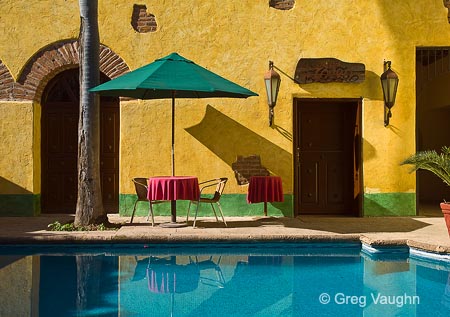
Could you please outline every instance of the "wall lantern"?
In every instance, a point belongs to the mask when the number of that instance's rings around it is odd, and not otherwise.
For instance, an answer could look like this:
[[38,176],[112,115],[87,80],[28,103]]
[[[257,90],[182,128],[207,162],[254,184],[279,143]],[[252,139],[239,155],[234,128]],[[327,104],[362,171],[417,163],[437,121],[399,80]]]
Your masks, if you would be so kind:
[[274,109],[277,100],[279,88],[280,87],[281,79],[280,75],[273,69],[274,65],[272,61],[269,61],[269,70],[265,73],[264,78],[268,104],[269,108],[269,126],[273,126]]
[[396,73],[391,70],[391,61],[384,61],[384,73],[380,76],[383,93],[384,101],[384,125],[385,127],[389,125],[389,120],[392,116],[391,112],[391,108],[394,106],[396,97],[399,79]]

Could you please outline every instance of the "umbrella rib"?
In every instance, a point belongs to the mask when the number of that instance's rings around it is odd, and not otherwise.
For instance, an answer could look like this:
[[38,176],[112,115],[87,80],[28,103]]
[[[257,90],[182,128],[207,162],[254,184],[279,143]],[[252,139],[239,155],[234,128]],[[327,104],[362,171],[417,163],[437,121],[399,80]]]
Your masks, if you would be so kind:
[[146,89],[145,88],[144,93],[141,99],[146,99],[150,90],[151,89]]

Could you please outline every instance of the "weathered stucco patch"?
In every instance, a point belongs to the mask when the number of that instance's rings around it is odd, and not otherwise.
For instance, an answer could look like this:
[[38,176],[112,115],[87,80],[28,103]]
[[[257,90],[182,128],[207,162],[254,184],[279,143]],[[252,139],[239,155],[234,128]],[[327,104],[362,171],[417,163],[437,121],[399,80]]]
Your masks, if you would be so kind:
[[155,15],[147,12],[147,6],[143,5],[134,4],[132,16],[131,20],[131,24],[134,30],[135,30],[139,33],[143,33],[154,32],[157,30],[157,24],[156,20]]

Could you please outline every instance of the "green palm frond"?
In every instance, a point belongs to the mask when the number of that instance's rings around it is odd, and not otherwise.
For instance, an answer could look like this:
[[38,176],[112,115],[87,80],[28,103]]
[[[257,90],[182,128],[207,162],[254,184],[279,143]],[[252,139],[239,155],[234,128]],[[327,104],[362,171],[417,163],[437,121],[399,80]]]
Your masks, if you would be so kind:
[[412,172],[422,169],[423,170],[427,170],[431,172],[437,176],[445,183],[450,187],[450,147],[446,146],[441,148],[441,153],[437,153],[435,150],[418,152],[411,156],[401,163],[401,165],[412,165],[413,167]]

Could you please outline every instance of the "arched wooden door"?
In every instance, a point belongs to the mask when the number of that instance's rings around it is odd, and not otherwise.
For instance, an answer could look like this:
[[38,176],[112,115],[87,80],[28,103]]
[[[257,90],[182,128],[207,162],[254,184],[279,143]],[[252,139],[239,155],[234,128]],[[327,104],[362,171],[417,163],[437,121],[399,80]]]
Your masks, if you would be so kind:
[[[41,134],[41,210],[44,213],[75,213],[77,197],[77,162],[78,140],[79,94],[79,74],[78,69],[73,69],[62,72],[53,78],[45,88],[42,99]],[[119,106],[119,98],[101,97],[101,163],[102,193],[105,210],[109,213],[117,213],[119,201],[119,133],[120,129]]]

